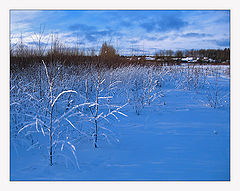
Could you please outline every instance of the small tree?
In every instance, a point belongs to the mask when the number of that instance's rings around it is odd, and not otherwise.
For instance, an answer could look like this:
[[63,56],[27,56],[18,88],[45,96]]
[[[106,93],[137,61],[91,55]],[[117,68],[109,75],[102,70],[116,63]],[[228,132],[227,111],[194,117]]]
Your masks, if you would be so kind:
[[[93,132],[94,140],[94,146],[95,148],[99,147],[97,145],[99,134],[99,129],[108,130],[107,128],[100,126],[101,121],[106,120],[104,121],[109,122],[109,117],[111,116],[118,120],[119,121],[118,116],[117,118],[116,113],[126,117],[128,116],[120,111],[120,109],[121,109],[127,105],[129,103],[125,103],[125,104],[120,106],[116,105],[110,103],[113,98],[114,94],[112,91],[113,89],[117,88],[118,83],[120,83],[120,81],[111,81],[107,83],[106,76],[104,78],[104,73],[102,69],[101,68],[97,68],[95,72],[97,73],[91,73],[92,81],[91,80],[89,84],[88,82],[88,77],[85,82],[85,87],[86,105],[88,105],[88,108],[90,112],[86,115],[83,113],[78,111],[77,114],[80,114],[81,118],[83,116],[85,116],[89,119],[86,120],[91,123],[94,127],[94,134]],[[104,132],[99,135],[101,135],[105,137],[107,136]],[[90,89],[91,84],[94,85]],[[92,95],[88,97],[89,93],[90,94]]]
[[50,151],[49,150],[50,163],[51,167],[53,163],[52,160],[53,162],[53,136],[54,132],[53,125],[53,116],[54,108],[55,104],[59,98],[61,96],[66,93],[77,93],[76,91],[72,90],[63,91],[57,95],[55,99],[53,96],[53,85],[55,77],[50,76],[46,66],[43,60],[42,59],[42,64],[43,62],[45,68],[48,81],[50,96],[50,108],[49,110],[50,118],[48,130],[49,130],[49,145]]
[[[26,84],[23,88],[25,89],[24,92],[30,98],[27,102],[29,104],[25,106],[23,105],[20,107],[25,107],[30,111],[22,114],[29,118],[24,121],[28,121],[18,132],[18,134],[26,129],[34,129],[34,125],[36,130],[36,131],[31,130],[26,132],[25,135],[28,135],[32,133],[42,133],[44,137],[46,134],[49,139],[48,147],[49,149],[49,156],[50,166],[54,165],[53,164],[53,151],[54,147],[60,142],[57,138],[56,133],[60,126],[60,118],[63,118],[62,116],[67,116],[66,112],[59,118],[59,114],[62,112],[57,112],[56,103],[60,101],[60,97],[67,93],[78,93],[73,90],[68,90],[62,91],[57,94],[57,90],[54,86],[55,81],[57,74],[57,72],[50,74],[48,69],[44,61],[42,60],[45,70],[47,78],[47,83],[49,87],[46,90],[46,92],[43,97],[39,99],[26,89]],[[73,148],[75,147],[68,141],[66,142]]]
[[100,50],[100,57],[101,61],[103,64],[108,66],[109,67],[110,67],[117,63],[118,62],[118,58],[119,58],[114,47],[113,46],[108,44],[105,41],[102,45],[101,49]]
[[100,56],[103,57],[111,57],[116,55],[116,51],[112,45],[108,45],[105,41],[102,45],[100,52]]

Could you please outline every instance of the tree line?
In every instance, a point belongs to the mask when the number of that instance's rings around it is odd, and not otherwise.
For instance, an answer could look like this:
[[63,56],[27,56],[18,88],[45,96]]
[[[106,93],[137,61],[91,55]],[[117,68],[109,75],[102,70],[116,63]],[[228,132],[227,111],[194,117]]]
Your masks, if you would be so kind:
[[48,63],[54,64],[55,63],[60,63],[66,65],[87,65],[91,64],[109,68],[132,64],[137,65],[151,64],[160,65],[168,65],[179,64],[182,62],[182,58],[189,57],[198,58],[198,63],[206,63],[206,58],[211,58],[215,63],[220,64],[230,64],[230,48],[220,49],[201,49],[197,50],[193,49],[189,50],[179,50],[175,51],[171,50],[161,50],[155,53],[154,59],[148,60],[145,58],[149,55],[144,55],[138,56],[134,55],[128,56],[123,55],[119,55],[114,47],[106,42],[103,43],[98,54],[94,48],[87,50],[81,50],[77,47],[69,48],[55,39],[53,40],[48,48],[39,39],[39,42],[35,44],[35,47],[31,47],[24,45],[22,41],[14,46],[10,45],[10,70],[19,69],[23,69],[30,66],[39,64],[43,59]]

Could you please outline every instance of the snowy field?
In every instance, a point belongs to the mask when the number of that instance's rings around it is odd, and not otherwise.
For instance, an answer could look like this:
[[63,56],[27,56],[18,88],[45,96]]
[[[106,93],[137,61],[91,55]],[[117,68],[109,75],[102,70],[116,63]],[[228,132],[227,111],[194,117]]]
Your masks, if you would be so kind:
[[230,179],[230,66],[176,66],[148,67],[132,66],[108,70],[101,70],[94,68],[80,69],[76,67],[50,67],[43,64],[41,68],[25,70],[20,72],[11,74],[10,105],[10,180],[16,181],[29,180],[75,180],[79,181],[92,180],[126,181],[137,180],[143,181],[180,180],[195,180],[226,181]]

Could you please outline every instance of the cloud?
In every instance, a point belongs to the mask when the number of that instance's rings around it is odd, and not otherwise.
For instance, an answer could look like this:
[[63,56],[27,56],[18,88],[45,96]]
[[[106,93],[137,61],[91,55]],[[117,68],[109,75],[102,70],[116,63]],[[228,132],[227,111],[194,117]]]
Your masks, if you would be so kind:
[[128,21],[123,20],[123,22],[122,20],[119,24],[119,26],[126,27],[133,27],[133,23],[132,23]]
[[216,24],[219,23],[217,24],[221,23],[230,24],[230,10],[226,10],[219,12],[221,13],[215,22]]
[[97,40],[107,36],[110,36],[112,34],[111,31],[105,30],[101,31],[86,32],[84,35],[85,37],[89,42],[93,42],[97,41]]
[[114,37],[112,36],[117,37],[122,36],[122,33],[114,31],[115,30],[107,29],[109,30],[105,30],[91,31],[87,32],[87,31],[82,34],[86,37],[85,38],[90,42],[93,42],[99,40],[100,40],[105,37]]
[[33,26],[37,26],[39,30],[39,25],[41,24],[40,19],[43,19],[44,21],[45,16],[47,16],[44,11],[39,10],[37,11],[19,10],[10,10],[10,27],[11,33],[22,32],[31,32],[29,31],[33,30]]
[[85,39],[90,42],[96,42],[97,40],[97,38],[93,35],[89,34],[85,34]]
[[133,47],[131,48],[126,48],[126,52],[128,52],[128,54],[140,54],[148,52],[147,51],[141,48]]
[[72,35],[74,35],[78,34],[85,38],[88,42],[95,42],[102,39],[102,38],[107,37],[117,37],[122,36],[122,33],[116,30],[116,29],[114,30],[107,26],[106,25],[103,29],[99,27],[85,24],[73,24],[68,27],[68,31],[71,31],[72,33]]
[[204,42],[213,44],[218,46],[219,47],[223,48],[226,47],[224,48],[228,47],[226,48],[230,47],[230,39],[221,39],[219,40],[205,40]]
[[166,32],[179,30],[188,25],[189,24],[181,19],[181,18],[174,16],[167,15],[163,17],[158,18],[160,19],[155,19],[143,22],[144,23],[139,24],[139,26],[146,30],[148,32]]
[[169,38],[169,36],[165,35],[167,36],[157,37],[151,36],[150,38],[149,36],[145,37],[145,38],[150,41],[161,41]]
[[210,37],[214,35],[203,33],[194,33],[190,32],[192,33],[188,33],[181,35],[181,37],[188,38],[195,38]]
[[159,39],[156,37],[146,37],[147,40],[154,41]]
[[135,44],[139,42],[139,40],[129,40],[128,42],[132,44]]
[[74,24],[69,26],[69,30],[74,31],[82,31],[87,32],[91,31],[96,30],[96,27],[95,26],[91,26],[84,24]]
[[34,19],[39,17],[42,12],[43,11],[35,11],[19,10],[10,10],[10,19],[12,23],[21,23],[33,21]]
[[224,39],[220,40],[216,40],[215,42],[218,46],[225,47],[230,47],[230,40],[228,39]]
[[11,43],[18,43],[22,33],[24,43],[35,41],[31,38],[35,33],[39,34],[39,26],[45,26],[44,37],[44,43],[47,43],[47,39],[52,39],[47,37],[49,34],[56,33],[59,40],[69,46],[74,46],[77,41],[85,44],[85,47],[89,47],[98,46],[96,42],[112,40],[112,43],[117,42],[123,49],[128,51],[128,47],[141,45],[138,50],[132,50],[142,52],[141,48],[144,44],[144,49],[151,51],[152,46],[158,49],[168,49],[209,48],[222,48],[230,46],[230,11],[192,11],[148,10],[133,10],[91,11],[73,10],[75,11],[10,11],[10,23],[11,29],[10,33]]

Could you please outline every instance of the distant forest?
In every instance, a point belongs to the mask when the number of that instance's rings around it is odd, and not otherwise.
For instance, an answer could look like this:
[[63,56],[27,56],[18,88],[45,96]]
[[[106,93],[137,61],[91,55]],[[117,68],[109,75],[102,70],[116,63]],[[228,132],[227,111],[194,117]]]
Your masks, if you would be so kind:
[[[123,55],[119,55],[115,48],[111,45],[107,43],[103,43],[99,52],[96,52],[94,48],[87,50],[89,51],[81,50],[77,47],[73,48],[68,48],[63,45],[56,40],[51,43],[48,47],[42,44],[39,39],[39,42],[35,44],[35,47],[29,47],[25,45],[21,42],[14,46],[10,45],[10,69],[13,70],[23,69],[31,66],[40,64],[43,59],[47,63],[52,64],[56,63],[64,65],[77,65],[82,66],[91,64],[103,67],[113,68],[121,66],[133,64],[134,65],[144,65],[148,64],[157,65],[178,65],[184,62],[191,62],[191,58],[195,63],[202,64],[223,64],[230,65],[230,48],[220,49],[179,50],[175,51],[171,50],[161,50],[156,52],[154,56],[150,55],[141,55],[139,56],[135,55],[127,56]],[[188,58],[191,57],[189,61],[183,58]]]
[[205,57],[211,58],[211,59],[215,60],[220,63],[225,61],[229,61],[230,59],[230,49],[228,48],[224,48],[226,49],[205,49],[193,50],[195,49],[181,51],[181,50],[174,51],[170,50],[160,50],[159,53],[156,53],[157,58],[158,57],[174,57],[178,58],[189,57],[197,57],[201,59],[202,59]]

